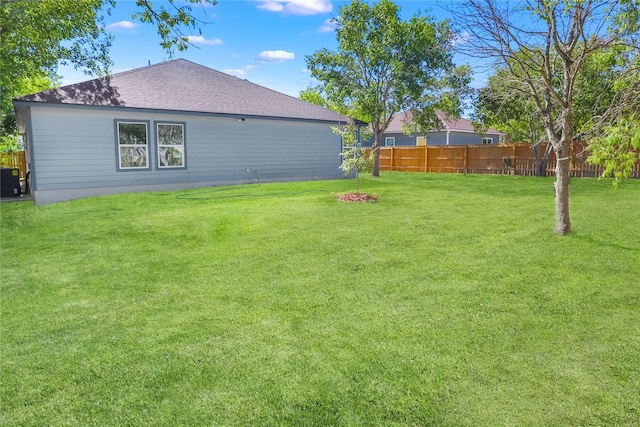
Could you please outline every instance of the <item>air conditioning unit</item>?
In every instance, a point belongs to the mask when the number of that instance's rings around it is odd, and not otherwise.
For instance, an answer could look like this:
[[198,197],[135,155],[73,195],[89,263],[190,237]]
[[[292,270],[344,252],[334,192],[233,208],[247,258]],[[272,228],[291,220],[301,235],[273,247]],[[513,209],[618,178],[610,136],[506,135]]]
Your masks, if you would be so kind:
[[0,171],[0,197],[18,197],[21,195],[20,176],[20,172],[18,168],[2,168]]

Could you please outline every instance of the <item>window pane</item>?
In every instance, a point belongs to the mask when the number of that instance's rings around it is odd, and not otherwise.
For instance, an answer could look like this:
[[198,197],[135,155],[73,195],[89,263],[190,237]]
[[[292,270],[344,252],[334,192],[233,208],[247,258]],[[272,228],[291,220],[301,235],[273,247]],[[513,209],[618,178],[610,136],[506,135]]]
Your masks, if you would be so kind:
[[133,167],[147,167],[147,152],[146,147],[141,146],[139,147],[120,147],[120,159],[122,168]]
[[123,123],[118,123],[119,144],[128,145],[147,145],[147,128],[146,124],[142,123]]
[[160,166],[183,166],[183,152],[182,147],[169,147],[165,146],[159,148],[160,160]]
[[158,124],[158,140],[160,145],[183,145],[184,140],[183,137],[183,125],[167,124]]

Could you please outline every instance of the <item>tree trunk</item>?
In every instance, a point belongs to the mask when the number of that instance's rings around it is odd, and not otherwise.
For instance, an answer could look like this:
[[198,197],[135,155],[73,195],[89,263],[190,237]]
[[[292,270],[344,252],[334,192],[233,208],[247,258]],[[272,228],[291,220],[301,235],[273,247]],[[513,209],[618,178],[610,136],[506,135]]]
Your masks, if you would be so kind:
[[380,177],[380,149],[379,151],[380,143],[380,136],[376,133],[374,136],[374,142],[372,146],[373,157],[372,172],[373,177]]
[[539,144],[534,145],[535,163],[535,169],[536,176],[541,177],[546,177],[546,170],[549,156],[551,152],[552,148],[552,144],[547,144],[545,151],[541,159],[540,154]]
[[380,175],[380,152],[379,147],[374,145],[372,148],[373,154],[372,175],[372,176],[377,177],[381,176]]
[[571,226],[569,212],[569,183],[570,173],[568,149],[563,147],[562,149],[556,150],[556,180],[555,184],[556,196],[556,223],[555,232],[559,235],[567,235],[571,230]]

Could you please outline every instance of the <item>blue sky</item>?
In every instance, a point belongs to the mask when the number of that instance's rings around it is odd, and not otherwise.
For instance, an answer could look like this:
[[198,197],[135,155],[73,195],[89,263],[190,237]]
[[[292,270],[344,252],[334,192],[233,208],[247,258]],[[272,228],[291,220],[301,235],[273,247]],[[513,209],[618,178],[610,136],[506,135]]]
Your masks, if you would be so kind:
[[[330,19],[335,17],[344,1],[318,0],[218,0],[218,4],[212,7],[193,6],[193,12],[198,18],[209,23],[202,26],[202,35],[193,34],[191,40],[194,45],[184,52],[176,52],[173,58],[183,58],[292,96],[298,96],[300,92],[314,82],[306,68],[305,57],[322,48],[335,49],[337,45]],[[105,19],[106,28],[114,37],[111,50],[112,72],[116,73],[157,63],[170,59],[168,55],[159,45],[159,38],[153,25],[140,23],[130,17],[138,10],[134,0],[117,0],[116,6]],[[448,16],[446,12],[440,5],[444,3],[431,0],[402,0],[396,2],[401,8],[402,17],[407,19],[420,10],[440,20]],[[63,86],[92,78],[71,67],[59,67]],[[485,77],[479,76],[474,85],[481,85]],[[461,58],[457,59],[460,64],[468,62]]]

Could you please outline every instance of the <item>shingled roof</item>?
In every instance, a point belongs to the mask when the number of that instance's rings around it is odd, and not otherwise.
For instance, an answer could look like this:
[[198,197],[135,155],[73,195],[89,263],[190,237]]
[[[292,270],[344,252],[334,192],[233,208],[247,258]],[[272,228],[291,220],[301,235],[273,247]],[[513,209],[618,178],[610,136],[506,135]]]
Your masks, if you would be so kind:
[[[454,119],[452,120],[447,118],[445,113],[441,111],[436,111],[436,114],[442,126],[441,129],[435,129],[447,131],[446,130],[469,133],[477,133],[475,132],[472,122],[464,118]],[[404,111],[406,112],[399,113],[394,116],[390,124],[386,130],[389,133],[402,133],[402,125],[405,123],[411,123],[413,119],[410,111]],[[504,133],[492,128],[488,128],[485,133],[488,134],[502,134]]]
[[177,59],[112,75],[37,93],[14,99],[18,102],[26,102],[81,105],[92,106],[181,111],[218,114],[270,117],[337,122],[347,122],[347,117],[327,109],[203,66],[183,59]]

